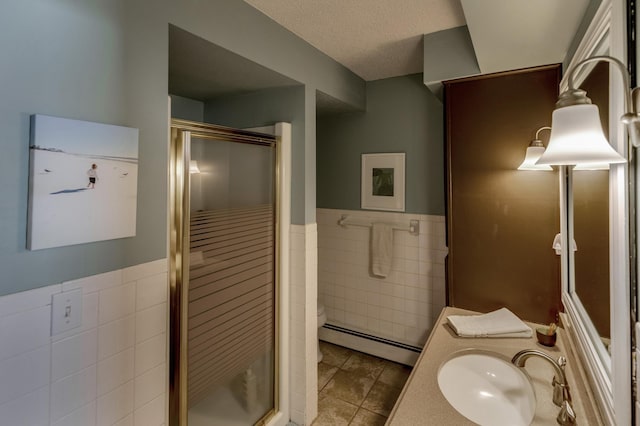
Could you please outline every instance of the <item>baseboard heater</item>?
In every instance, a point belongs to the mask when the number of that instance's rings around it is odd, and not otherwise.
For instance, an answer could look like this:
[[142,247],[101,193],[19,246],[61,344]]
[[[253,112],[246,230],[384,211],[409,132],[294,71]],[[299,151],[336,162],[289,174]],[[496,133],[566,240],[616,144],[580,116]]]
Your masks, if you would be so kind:
[[422,348],[364,333],[331,324],[325,324],[319,331],[318,337],[321,340],[396,362],[413,366],[422,351]]

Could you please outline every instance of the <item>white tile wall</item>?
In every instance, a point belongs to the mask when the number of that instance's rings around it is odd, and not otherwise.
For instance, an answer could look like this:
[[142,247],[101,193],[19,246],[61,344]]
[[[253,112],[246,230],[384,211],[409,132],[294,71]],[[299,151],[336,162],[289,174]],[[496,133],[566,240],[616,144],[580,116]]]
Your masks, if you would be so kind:
[[98,381],[97,394],[101,396],[125,384],[134,378],[134,368],[135,352],[132,346],[114,355],[98,362],[98,366],[97,377]]
[[310,425],[317,415],[317,229],[316,224],[303,225],[292,225],[290,230],[291,236],[290,252],[291,256],[291,317],[290,358],[291,362],[290,385],[291,393],[290,397],[291,419],[294,423],[301,425]]
[[132,425],[140,425],[159,426],[165,423],[163,413],[165,409],[165,396],[160,396],[135,410],[135,414],[134,421],[130,423],[123,423],[123,426],[127,424]]
[[120,352],[132,346],[135,341],[135,329],[136,331],[135,315],[130,315],[122,319],[119,319],[98,327],[98,360],[103,360]]
[[10,315],[4,316],[0,325],[0,340],[3,344],[0,347],[0,360],[15,356],[29,351],[35,349],[48,343],[50,335],[49,320],[51,314],[49,309],[46,305],[38,308],[20,312]]
[[93,401],[88,404],[84,406],[79,409],[74,411],[53,424],[53,426],[95,426],[96,422],[96,401]]
[[[318,233],[318,295],[320,302],[324,304],[329,323],[399,342],[422,347],[445,303],[445,259],[447,252],[445,244],[445,217],[398,213],[317,209]],[[410,220],[420,220],[420,233],[416,237],[404,231],[395,230],[392,266],[391,272],[387,278],[374,277],[370,273],[370,228],[356,226],[342,227],[337,223],[343,214],[360,221],[403,223],[409,224]]]
[[51,388],[51,421],[55,422],[67,415],[79,409],[90,402],[96,399],[97,391],[97,386],[96,365],[94,364],[88,368],[52,383]]
[[[165,424],[167,388],[167,264],[164,259],[136,266],[16,294],[0,297],[0,425],[57,426],[92,426],[97,425],[160,426]],[[51,295],[78,288],[83,290],[82,326],[55,336],[50,337]]]
[[49,425],[49,396],[50,398],[49,385],[10,401],[4,404],[0,405],[0,417],[2,424],[11,425],[19,425],[42,426]]
[[48,385],[50,380],[50,347],[47,345],[39,348],[2,361],[0,364],[0,404],[4,404],[9,402],[35,390]]
[[97,341],[98,331],[94,328],[62,340],[53,342],[52,347],[52,381],[56,381],[75,373],[95,364],[97,356]]
[[134,384],[132,380],[125,384],[106,394],[97,399],[97,426],[110,426],[122,420],[132,413],[134,408]]

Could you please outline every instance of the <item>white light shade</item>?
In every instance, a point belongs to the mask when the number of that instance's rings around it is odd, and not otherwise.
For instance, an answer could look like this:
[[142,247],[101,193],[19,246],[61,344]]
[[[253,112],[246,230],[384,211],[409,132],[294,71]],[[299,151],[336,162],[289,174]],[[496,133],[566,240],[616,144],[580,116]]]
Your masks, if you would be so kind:
[[610,170],[610,166],[609,163],[599,163],[595,164],[583,165],[578,165],[574,167],[573,171],[591,171],[606,170]]
[[[561,255],[562,246],[561,239],[561,234],[559,233],[555,235],[552,245],[552,247],[555,251],[556,255]],[[578,250],[577,245],[575,239],[572,238],[572,242],[571,247],[574,252]]]
[[537,165],[536,162],[545,151],[545,148],[542,146],[529,146],[526,151],[525,159],[522,163],[518,168],[518,170],[550,171],[554,170],[548,165]]
[[589,165],[607,163],[622,163],[627,161],[613,149],[606,139],[602,130],[598,109],[597,105],[589,104],[579,104],[555,109],[552,118],[552,129],[549,143],[544,153],[536,163],[538,165]]
[[191,160],[190,163],[189,172],[192,174],[196,173],[200,173],[200,171],[196,160]]

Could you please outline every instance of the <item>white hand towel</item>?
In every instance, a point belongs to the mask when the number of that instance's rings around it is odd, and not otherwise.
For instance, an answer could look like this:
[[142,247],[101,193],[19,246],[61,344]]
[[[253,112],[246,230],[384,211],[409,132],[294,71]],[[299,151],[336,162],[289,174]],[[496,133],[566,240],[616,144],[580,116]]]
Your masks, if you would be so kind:
[[500,309],[486,314],[466,316],[454,315],[448,316],[447,320],[450,325],[460,337],[520,337],[527,338],[532,336],[532,330],[514,314],[505,307]]
[[371,233],[371,263],[373,275],[384,278],[388,276],[391,268],[393,253],[393,230],[391,226],[383,223],[373,223]]

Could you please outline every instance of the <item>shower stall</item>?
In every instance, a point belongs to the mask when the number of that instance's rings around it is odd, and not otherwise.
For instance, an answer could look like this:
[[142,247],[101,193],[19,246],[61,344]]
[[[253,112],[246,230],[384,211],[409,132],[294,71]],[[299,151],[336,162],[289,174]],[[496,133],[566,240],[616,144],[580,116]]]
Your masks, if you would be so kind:
[[266,424],[279,409],[279,310],[280,246],[279,159],[278,138],[270,135],[175,119],[171,123],[170,209],[171,287],[170,401],[169,406],[170,425],[193,426]]

